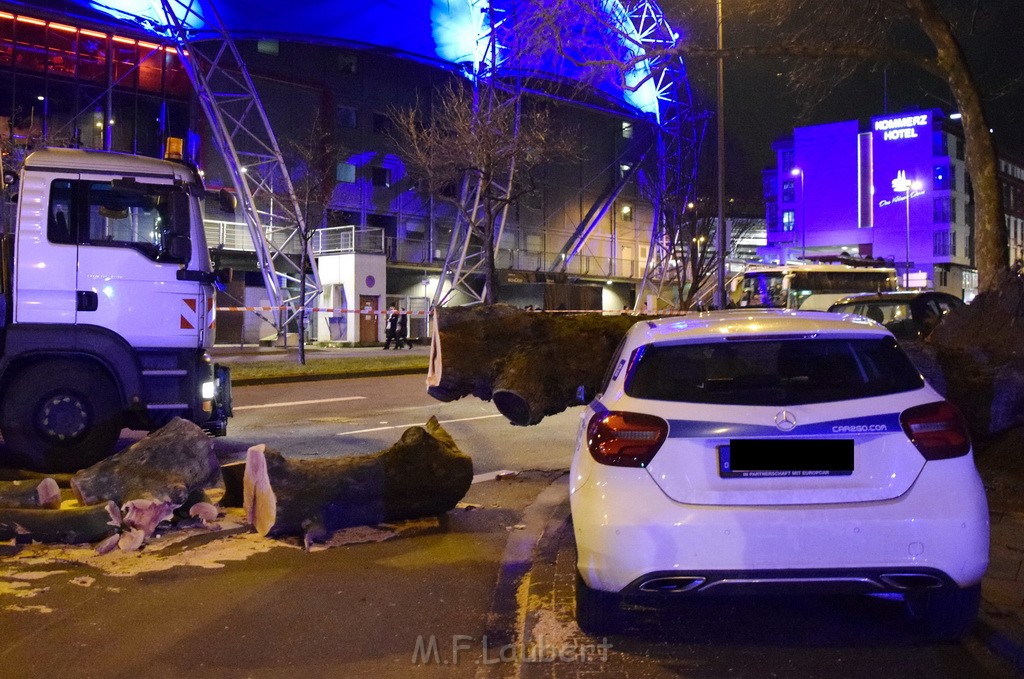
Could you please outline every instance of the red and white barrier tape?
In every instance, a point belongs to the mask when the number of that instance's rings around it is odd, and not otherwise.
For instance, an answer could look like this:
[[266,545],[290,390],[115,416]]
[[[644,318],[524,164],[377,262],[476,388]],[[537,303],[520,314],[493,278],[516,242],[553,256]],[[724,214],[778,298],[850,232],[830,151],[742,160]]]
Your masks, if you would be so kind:
[[[618,311],[610,310],[548,310],[536,309],[530,311],[534,313],[573,314],[631,315],[656,316],[679,316],[688,314],[690,312],[674,310],[651,312]],[[369,315],[386,315],[387,310],[340,309],[314,307],[305,308],[305,311],[311,313],[317,312],[339,314],[351,313]],[[290,309],[292,307],[250,306],[226,306],[217,308],[217,312],[256,312],[260,311],[267,312]],[[402,311],[401,314],[408,315],[425,316],[430,314],[426,311]]]

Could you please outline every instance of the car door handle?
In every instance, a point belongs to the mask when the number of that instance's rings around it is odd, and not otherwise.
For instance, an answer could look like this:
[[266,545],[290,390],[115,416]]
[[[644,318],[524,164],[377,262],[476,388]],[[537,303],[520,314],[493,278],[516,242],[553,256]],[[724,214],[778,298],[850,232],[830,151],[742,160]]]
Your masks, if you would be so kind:
[[96,311],[98,308],[98,296],[96,292],[90,291],[77,291],[77,305],[76,307],[78,311]]

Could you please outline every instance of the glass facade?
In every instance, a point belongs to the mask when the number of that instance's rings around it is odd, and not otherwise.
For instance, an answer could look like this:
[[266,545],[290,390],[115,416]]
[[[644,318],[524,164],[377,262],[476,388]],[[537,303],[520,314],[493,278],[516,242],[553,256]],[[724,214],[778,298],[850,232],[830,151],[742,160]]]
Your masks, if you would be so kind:
[[188,100],[191,89],[189,79],[174,49],[148,42],[31,17],[0,12],[0,133],[19,147],[43,141],[51,144],[106,149],[159,157],[166,136],[186,137],[190,126]]

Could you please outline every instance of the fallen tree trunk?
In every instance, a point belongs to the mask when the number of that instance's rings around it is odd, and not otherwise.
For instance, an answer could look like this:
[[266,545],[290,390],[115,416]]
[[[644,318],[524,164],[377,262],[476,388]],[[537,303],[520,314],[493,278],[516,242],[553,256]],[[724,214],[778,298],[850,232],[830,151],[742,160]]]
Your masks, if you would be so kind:
[[6,508],[59,509],[61,505],[61,495],[59,485],[51,478],[45,478],[40,481],[18,481],[0,482],[0,508]]
[[433,417],[422,427],[412,427],[405,431],[399,441],[388,449],[371,455],[317,460],[290,460],[262,445],[251,448],[247,455],[244,483],[244,504],[248,519],[261,535],[277,536],[304,533],[307,546],[339,528],[438,515],[452,509],[462,499],[472,483],[473,469],[471,458],[460,451],[452,438]]
[[111,500],[120,505],[134,499],[156,499],[180,506],[184,505],[204,490],[220,485],[220,464],[213,452],[213,442],[202,429],[187,420],[176,418],[163,427],[118,453],[74,474],[71,480],[71,486],[80,503],[86,505]]
[[503,305],[437,308],[431,320],[433,326],[431,352],[427,381],[429,394],[440,400],[449,401],[469,395],[485,400],[493,400],[496,407],[512,424],[525,426],[539,423],[545,416],[558,413],[570,406],[589,401],[595,395],[616,347],[631,326],[647,318],[622,314],[551,314],[530,312]]
[[13,539],[26,542],[61,543],[73,544],[98,542],[114,534],[119,529],[111,524],[113,517],[118,516],[116,505],[111,502],[91,506],[60,509],[0,509],[0,540]]
[[[925,349],[907,344],[911,358],[929,381],[964,413],[973,437],[983,441],[1024,424],[1024,286],[1024,277],[1009,275],[997,287],[979,294],[970,304],[947,313],[928,337]],[[936,366],[941,377],[935,374]]]
[[76,473],[71,480],[71,486],[79,502],[84,506],[112,499],[123,510],[126,524],[142,531],[145,537],[152,535],[159,523],[170,518],[175,510],[182,506],[186,510],[197,502],[220,500],[223,487],[219,462],[214,454],[212,441],[203,430],[190,421],[176,417],[165,426],[120,452]]

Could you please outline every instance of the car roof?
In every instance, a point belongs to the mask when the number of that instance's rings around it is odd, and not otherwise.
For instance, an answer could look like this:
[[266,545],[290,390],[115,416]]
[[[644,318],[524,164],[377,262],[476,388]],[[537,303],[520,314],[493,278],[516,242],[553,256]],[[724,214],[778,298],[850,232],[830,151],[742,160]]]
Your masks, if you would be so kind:
[[709,312],[637,323],[647,343],[686,340],[728,340],[751,339],[780,335],[807,338],[820,338],[825,335],[846,336],[862,334],[866,336],[885,336],[890,334],[884,327],[859,315],[777,309],[759,309],[755,310],[734,310]]

